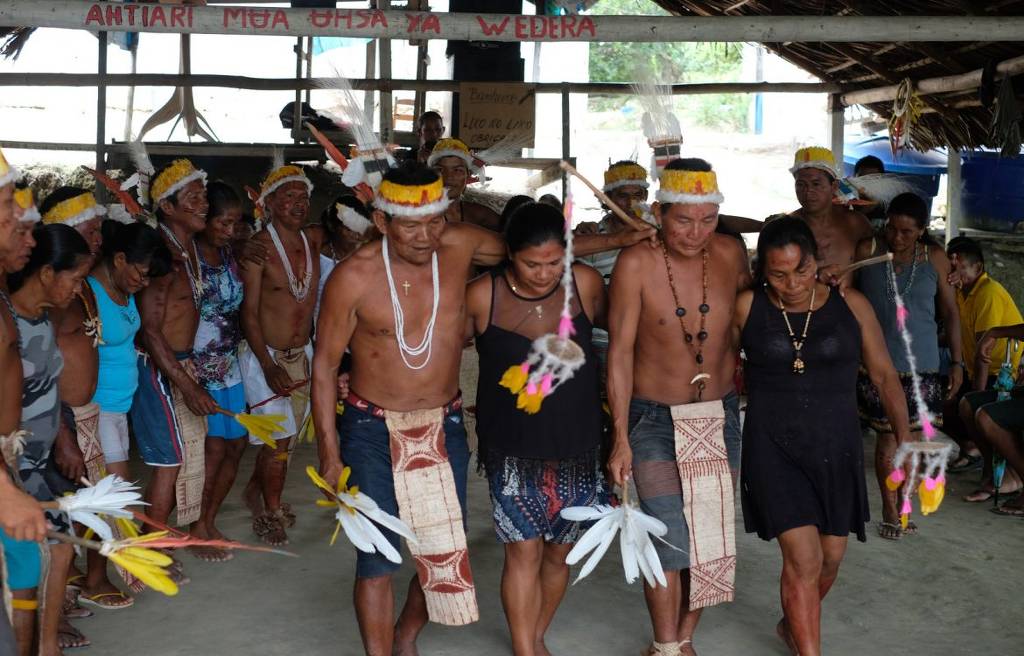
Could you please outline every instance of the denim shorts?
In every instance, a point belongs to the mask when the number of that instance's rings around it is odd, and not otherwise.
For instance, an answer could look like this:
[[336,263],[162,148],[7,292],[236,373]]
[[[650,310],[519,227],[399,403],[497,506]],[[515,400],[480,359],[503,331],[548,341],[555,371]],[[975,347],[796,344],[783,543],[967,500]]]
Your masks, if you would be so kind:
[[[669,406],[635,397],[630,404],[629,441],[633,456],[633,478],[636,485],[642,511],[664,522],[669,530],[664,539],[670,546],[656,539],[654,543],[664,571],[675,571],[689,568],[689,536],[684,514],[684,500],[675,455],[675,430]],[[722,399],[725,411],[724,437],[730,469],[735,473],[739,467],[742,435],[740,425],[738,396],[732,392]]]
[[[396,517],[399,515],[393,480],[389,433],[385,420],[346,402],[344,413],[337,418],[337,426],[342,462],[352,469],[348,484],[358,486],[360,491],[372,498],[383,511]],[[467,523],[466,491],[470,453],[461,409],[446,415],[444,425],[446,449],[453,472],[457,496],[461,507],[464,530]],[[392,575],[400,566],[392,563],[378,553],[357,552],[356,578],[369,578]],[[401,551],[400,537],[388,530],[381,529],[397,551]]]

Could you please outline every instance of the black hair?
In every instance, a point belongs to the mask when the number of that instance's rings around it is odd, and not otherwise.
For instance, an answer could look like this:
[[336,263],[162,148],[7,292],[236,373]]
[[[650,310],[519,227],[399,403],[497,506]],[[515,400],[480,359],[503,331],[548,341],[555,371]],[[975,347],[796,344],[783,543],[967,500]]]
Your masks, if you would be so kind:
[[511,217],[517,209],[526,204],[535,202],[530,196],[524,195],[515,195],[507,200],[500,217],[499,221],[498,232],[503,232],[508,224]]
[[127,262],[133,264],[149,264],[148,278],[157,278],[170,272],[172,267],[172,256],[160,234],[154,229],[142,222],[123,224],[114,220],[105,220],[101,226],[103,240],[101,248],[103,258],[108,261],[112,260],[117,253],[123,253]]
[[809,258],[817,259],[818,249],[813,233],[805,221],[795,217],[788,216],[768,222],[760,233],[757,245],[757,255],[754,270],[754,282],[760,284],[766,281],[765,269],[766,255],[769,251],[783,248],[792,244],[799,248],[803,261]]
[[699,172],[712,172],[712,165],[704,159],[698,158],[680,158],[671,161],[665,166],[665,170],[673,170]]
[[237,207],[241,208],[241,199],[237,192],[228,184],[220,180],[216,180],[207,184],[206,189],[207,199],[209,207],[207,214],[207,221],[213,218],[221,215],[229,209]]
[[31,276],[46,266],[50,266],[55,272],[67,271],[79,265],[81,258],[90,256],[90,248],[84,237],[77,230],[64,224],[56,223],[52,224],[37,224],[33,230],[33,237],[36,243],[24,268],[8,277],[8,283],[12,292],[19,290]]
[[83,194],[88,193],[88,190],[80,187],[70,186],[61,186],[52,191],[41,204],[38,208],[41,215],[45,215],[48,212],[55,206],[60,203]]
[[620,160],[609,165],[609,169],[621,166],[636,165],[640,165],[634,160]]
[[947,247],[947,254],[951,257],[955,255],[971,263],[976,264],[985,265],[984,255],[981,246],[977,241],[965,236],[960,236],[950,241]]
[[429,119],[435,119],[439,121],[443,124],[443,118],[439,112],[431,110],[429,110],[420,115],[418,119],[416,124],[418,129],[422,128],[425,121]]
[[878,172],[885,172],[884,164],[881,159],[873,155],[869,155],[859,159],[854,166],[854,176],[858,176],[861,175],[861,171],[866,168],[871,169],[877,169]]
[[886,217],[901,216],[906,216],[912,219],[918,229],[924,230],[919,241],[928,244],[936,244],[935,240],[926,231],[930,221],[929,209],[925,200],[913,192],[906,192],[898,195],[889,203],[886,209]]
[[248,213],[243,213],[241,217],[242,221],[248,225],[251,229],[255,230],[256,226],[256,219],[252,214]]
[[545,203],[530,202],[521,205],[512,213],[504,232],[505,240],[510,253],[516,253],[526,248],[538,246],[554,240],[565,248],[565,219],[561,211]]
[[368,220],[371,220],[370,213],[365,204],[353,194],[344,194],[339,196],[325,208],[321,215],[321,224],[327,233],[332,236],[338,234],[343,225],[336,205],[340,204],[349,207]]
[[538,199],[537,203],[545,204],[555,208],[561,210],[562,206],[562,202],[553,194],[544,194]]

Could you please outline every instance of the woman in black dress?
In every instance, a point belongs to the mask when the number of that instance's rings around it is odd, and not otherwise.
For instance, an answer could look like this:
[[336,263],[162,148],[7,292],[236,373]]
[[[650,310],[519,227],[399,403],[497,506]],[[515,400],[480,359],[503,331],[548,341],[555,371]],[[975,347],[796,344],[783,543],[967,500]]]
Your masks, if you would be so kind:
[[784,616],[777,629],[795,655],[820,655],[820,603],[835,581],[850,532],[864,542],[868,516],[862,436],[858,416],[856,389],[858,366],[862,361],[878,391],[899,443],[910,438],[906,400],[872,307],[862,294],[848,289],[844,295],[817,281],[817,247],[809,227],[802,219],[786,218],[768,224],[760,235],[754,288],[738,296],[734,329],[746,356],[746,376],[749,398],[743,437],[741,493],[746,530],[766,540],[778,538],[783,558],[781,593]]

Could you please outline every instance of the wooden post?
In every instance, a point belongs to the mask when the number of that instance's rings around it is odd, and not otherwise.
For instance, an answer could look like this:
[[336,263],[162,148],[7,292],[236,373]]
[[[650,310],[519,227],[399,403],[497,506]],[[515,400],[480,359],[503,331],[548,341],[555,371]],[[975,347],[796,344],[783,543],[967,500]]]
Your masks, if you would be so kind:
[[950,148],[948,152],[947,175],[947,211],[945,240],[947,244],[952,239],[956,237],[963,220],[961,198],[962,183],[961,170],[961,154],[958,150]]
[[[106,85],[101,83],[97,87],[97,120],[96,147],[96,159],[95,170],[105,172],[105,130],[107,95]],[[107,53],[108,33],[102,30],[98,35],[98,72],[102,77],[107,71]],[[97,195],[103,196],[106,192],[101,192]],[[97,191],[101,186],[97,184]]]
[[842,175],[843,167],[843,161],[845,134],[845,109],[839,99],[838,95],[829,95],[830,140],[830,145],[836,164],[837,169]]
[[[365,79],[373,79],[376,77],[376,62],[377,40],[368,40],[366,47],[366,56]],[[372,89],[367,89],[364,94],[364,101],[363,106],[364,114],[372,125],[372,120],[374,108],[374,94],[376,92]]]
[[[390,143],[392,139],[394,117],[393,116],[393,93],[389,88],[380,92],[380,136],[382,143]],[[380,80],[390,80],[392,73],[391,40],[385,39],[380,41],[379,51],[380,73]],[[385,11],[391,8],[391,0],[375,0],[374,7]]]
[[[293,119],[292,132],[294,136],[292,141],[297,145],[300,141],[300,135],[299,131],[302,127],[302,118],[301,105],[302,93],[300,89],[296,88],[295,93],[293,111]],[[296,39],[296,43],[294,49],[296,56],[296,80],[302,79],[303,50],[302,46],[303,42],[303,38],[301,36]]]
[[[568,161],[571,157],[571,129],[570,106],[570,95],[568,85],[563,83],[563,88],[561,94],[561,107],[562,129],[561,143],[562,147],[562,161]],[[564,204],[568,192],[568,186],[571,184],[568,172],[563,171],[562,178],[563,182],[562,199]]]

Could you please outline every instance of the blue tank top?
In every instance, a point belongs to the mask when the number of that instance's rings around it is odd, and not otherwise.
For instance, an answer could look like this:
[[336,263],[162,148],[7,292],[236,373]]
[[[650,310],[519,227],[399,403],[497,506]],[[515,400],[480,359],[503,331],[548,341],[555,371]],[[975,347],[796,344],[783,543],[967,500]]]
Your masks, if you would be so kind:
[[[919,372],[937,372],[939,367],[938,328],[935,317],[938,274],[928,258],[926,248],[924,258],[917,261],[916,268],[913,264],[904,265],[901,272],[896,274],[896,280],[904,303],[908,312],[907,325],[912,341],[912,348]],[[898,372],[910,372],[905,347],[896,322],[896,309],[892,291],[888,264],[879,264],[867,267],[861,272],[860,288],[870,302],[880,323],[893,364]],[[922,257],[918,248],[918,258]]]
[[127,306],[119,305],[109,296],[101,283],[91,275],[87,281],[95,296],[97,309],[102,325],[102,343],[98,345],[99,361],[99,376],[93,401],[99,405],[102,411],[114,413],[124,413],[129,412],[137,386],[138,376],[136,351],[134,343],[135,337],[142,324],[133,296],[129,296]]

